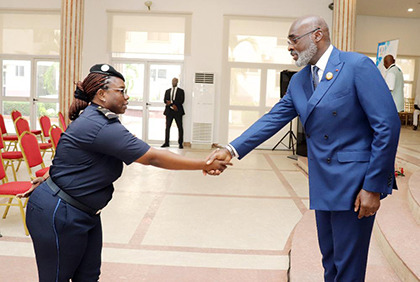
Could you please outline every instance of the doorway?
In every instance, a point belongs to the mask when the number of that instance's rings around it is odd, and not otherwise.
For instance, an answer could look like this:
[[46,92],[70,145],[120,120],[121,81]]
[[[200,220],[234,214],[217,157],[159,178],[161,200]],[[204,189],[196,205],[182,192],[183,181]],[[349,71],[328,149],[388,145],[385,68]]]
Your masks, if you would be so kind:
[[[182,62],[139,61],[119,61],[114,63],[115,68],[123,73],[125,79],[126,87],[130,97],[128,107],[124,115],[121,116],[121,121],[124,126],[137,137],[150,144],[159,144],[164,143],[166,118],[163,114],[165,106],[164,103],[164,96],[166,89],[171,87],[172,78],[178,77],[181,85],[178,86],[182,88],[183,79],[182,75],[183,71],[183,66]],[[176,142],[178,138],[178,132],[176,126],[171,126],[171,136],[170,141]]]
[[2,111],[7,131],[13,133],[15,130],[11,115],[12,110],[16,110],[20,111],[23,117],[29,121],[31,129],[40,128],[39,121],[39,117],[45,115],[49,116],[53,124],[58,124],[58,117],[59,106],[58,101],[59,79],[59,63],[58,59],[49,59],[31,58],[25,59],[3,58],[0,62],[2,68],[1,83],[2,87],[1,92],[1,101]]

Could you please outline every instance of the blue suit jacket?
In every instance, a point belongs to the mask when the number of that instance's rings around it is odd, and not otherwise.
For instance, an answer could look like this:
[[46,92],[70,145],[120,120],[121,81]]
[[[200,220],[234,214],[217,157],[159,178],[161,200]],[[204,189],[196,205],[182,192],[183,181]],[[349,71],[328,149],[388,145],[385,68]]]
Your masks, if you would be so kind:
[[[353,208],[356,195],[362,188],[368,191],[379,192],[384,196],[391,193],[396,186],[394,175],[394,164],[400,129],[400,120],[390,92],[378,69],[370,59],[359,53],[343,52],[334,47],[321,80],[314,92],[310,65],[293,76],[290,82],[287,93],[271,110],[231,143],[241,158],[278,131],[299,114],[307,136],[310,196],[310,208],[318,210],[349,210]],[[330,72],[333,76],[328,81],[326,77]]]

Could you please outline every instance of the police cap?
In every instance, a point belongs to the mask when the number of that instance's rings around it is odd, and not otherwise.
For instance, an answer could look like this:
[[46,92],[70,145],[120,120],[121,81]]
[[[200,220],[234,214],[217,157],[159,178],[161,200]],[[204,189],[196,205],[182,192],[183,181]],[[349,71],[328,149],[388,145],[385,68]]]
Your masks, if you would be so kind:
[[97,73],[104,74],[108,76],[114,76],[119,78],[125,81],[124,76],[119,72],[114,69],[111,65],[105,64],[96,64],[90,68],[90,72],[93,73]]

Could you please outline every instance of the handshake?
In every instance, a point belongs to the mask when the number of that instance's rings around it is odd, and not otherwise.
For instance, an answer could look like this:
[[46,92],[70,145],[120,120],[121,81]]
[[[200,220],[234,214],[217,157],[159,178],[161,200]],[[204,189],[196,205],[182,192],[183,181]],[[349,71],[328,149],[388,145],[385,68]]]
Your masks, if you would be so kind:
[[218,148],[212,152],[206,159],[206,165],[204,169],[203,170],[203,174],[205,175],[209,175],[216,176],[221,174],[227,167],[227,165],[233,165],[230,162],[233,156],[231,154],[226,148]]

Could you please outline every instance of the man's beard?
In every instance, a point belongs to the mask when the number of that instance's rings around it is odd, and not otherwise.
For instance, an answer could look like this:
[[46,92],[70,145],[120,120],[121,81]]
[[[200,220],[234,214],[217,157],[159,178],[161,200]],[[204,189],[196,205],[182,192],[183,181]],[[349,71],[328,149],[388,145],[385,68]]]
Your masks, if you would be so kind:
[[309,47],[305,50],[301,52],[294,51],[296,52],[298,56],[298,60],[294,63],[299,67],[307,65],[312,58],[317,53],[318,49],[315,43],[311,40],[310,43]]

